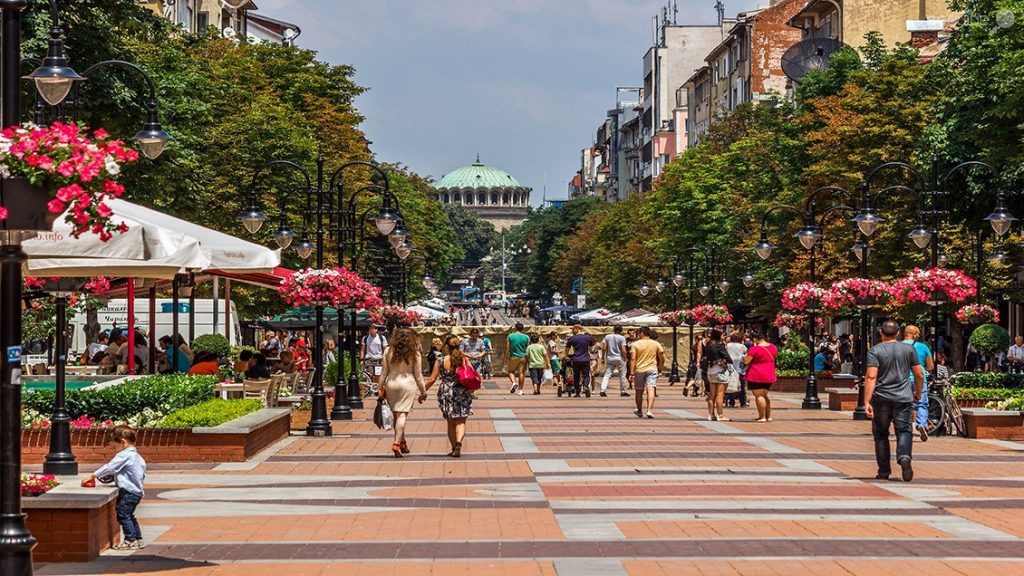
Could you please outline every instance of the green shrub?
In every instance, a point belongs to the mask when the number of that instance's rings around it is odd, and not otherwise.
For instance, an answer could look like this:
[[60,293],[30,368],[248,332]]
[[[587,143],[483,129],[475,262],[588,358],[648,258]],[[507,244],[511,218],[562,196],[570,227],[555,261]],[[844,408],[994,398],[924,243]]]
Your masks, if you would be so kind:
[[1009,388],[998,388],[980,387],[976,388],[955,386],[952,390],[954,398],[959,399],[1008,399],[1020,396],[1024,396],[1024,390]]
[[955,388],[985,388],[1016,389],[1024,389],[1024,374],[1014,374],[998,372],[961,372],[952,376],[951,382]]
[[[325,386],[333,386],[338,377],[338,362],[336,361],[328,364],[325,370],[324,377],[324,382]],[[344,375],[347,381],[350,363],[347,353],[343,358],[344,364]],[[358,361],[355,368],[358,370]]]
[[217,426],[256,411],[262,408],[262,403],[258,400],[233,400],[213,399],[202,403],[175,411],[171,413],[159,422],[158,427],[163,428],[185,428]]
[[990,403],[987,407],[1000,410],[1015,411],[1024,411],[1024,394],[1013,398],[997,402]]
[[984,324],[975,329],[970,338],[970,344],[979,351],[991,354],[1006,351],[1009,346],[1009,335],[1007,330],[995,324]]
[[[147,410],[163,415],[204,402],[213,396],[213,389],[218,380],[218,376],[193,376],[182,374],[148,376],[99,390],[80,390],[67,392],[66,401],[67,409],[73,419],[83,415],[102,420],[127,421]],[[23,407],[46,414],[51,412],[55,393],[51,391],[34,391],[23,395]]]
[[787,346],[779,351],[776,360],[776,370],[802,370],[806,372],[809,362],[809,350],[807,346],[801,343],[795,344],[787,343]]
[[193,339],[190,345],[193,353],[206,352],[214,354],[219,358],[227,358],[230,353],[231,348],[227,338],[219,334],[204,334]]
[[230,347],[230,360],[237,360],[240,354],[243,350],[247,350],[255,354],[258,350],[255,347],[246,345],[234,345]]

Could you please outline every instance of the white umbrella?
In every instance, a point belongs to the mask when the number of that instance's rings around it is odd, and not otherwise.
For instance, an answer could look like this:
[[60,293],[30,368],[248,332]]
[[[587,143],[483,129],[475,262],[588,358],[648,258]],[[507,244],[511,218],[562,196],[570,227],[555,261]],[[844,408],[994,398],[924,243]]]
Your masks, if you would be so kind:
[[612,322],[615,324],[645,326],[655,326],[663,324],[658,313],[652,313],[644,315],[628,318],[618,318]]
[[447,314],[425,306],[414,305],[408,307],[407,310],[418,313],[425,319],[434,320],[444,318],[448,316]]

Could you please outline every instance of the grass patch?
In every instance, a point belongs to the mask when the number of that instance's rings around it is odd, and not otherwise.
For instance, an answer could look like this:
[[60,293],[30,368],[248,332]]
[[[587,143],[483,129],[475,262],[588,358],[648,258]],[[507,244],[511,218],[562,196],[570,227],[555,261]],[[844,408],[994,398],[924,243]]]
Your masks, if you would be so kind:
[[171,413],[160,421],[158,427],[163,428],[185,428],[217,426],[259,410],[263,407],[259,400],[233,400],[213,399],[200,404],[181,409]]

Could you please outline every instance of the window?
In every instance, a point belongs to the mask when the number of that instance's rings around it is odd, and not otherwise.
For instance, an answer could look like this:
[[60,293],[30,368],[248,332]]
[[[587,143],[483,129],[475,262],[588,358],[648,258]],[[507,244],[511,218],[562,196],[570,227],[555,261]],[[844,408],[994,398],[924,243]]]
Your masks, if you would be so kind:
[[210,25],[210,16],[209,12],[205,11],[199,11],[196,16],[196,26],[197,32],[201,33],[205,31]]
[[450,194],[446,192],[444,195],[443,203],[447,204],[451,202],[451,198]]
[[491,204],[494,205],[498,205],[499,203],[499,195],[496,193],[492,193],[491,198]]
[[468,192],[465,196],[465,202],[463,202],[467,205],[472,205],[474,202],[474,198],[473,194],[469,193]]
[[502,204],[507,206],[510,202],[510,195],[507,193],[505,193],[502,198]]
[[462,198],[460,193],[455,193],[453,198],[455,203],[462,203]]
[[478,194],[477,203],[480,205],[485,205],[486,203],[486,196],[483,192]]

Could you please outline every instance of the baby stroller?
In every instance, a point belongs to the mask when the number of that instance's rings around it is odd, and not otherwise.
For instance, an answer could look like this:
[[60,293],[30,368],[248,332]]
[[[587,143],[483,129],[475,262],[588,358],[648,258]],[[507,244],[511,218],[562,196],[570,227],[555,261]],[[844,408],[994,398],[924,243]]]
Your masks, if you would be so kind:
[[573,396],[576,391],[570,359],[567,358],[562,361],[559,373],[561,382],[557,389],[557,396],[561,398],[564,394],[569,397]]

